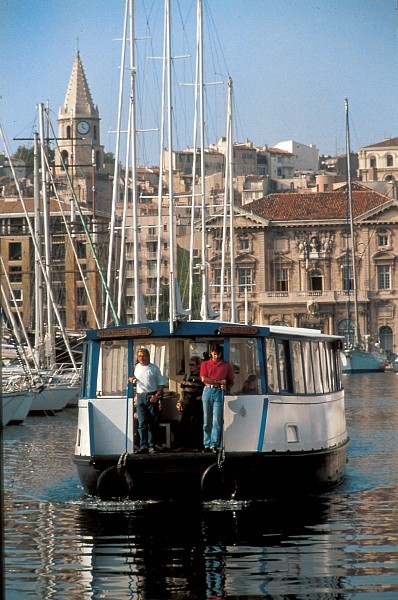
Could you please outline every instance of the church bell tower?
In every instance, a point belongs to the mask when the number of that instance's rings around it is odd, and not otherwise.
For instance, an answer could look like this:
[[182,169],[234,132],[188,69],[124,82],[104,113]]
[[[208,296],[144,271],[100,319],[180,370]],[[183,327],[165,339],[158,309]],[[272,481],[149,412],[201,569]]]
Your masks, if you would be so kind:
[[100,120],[98,107],[94,105],[84,70],[79,51],[77,51],[64,104],[59,110],[58,121],[58,148],[56,152],[56,172],[58,178],[65,177],[65,166],[76,190],[78,185],[80,200],[84,202],[90,203],[90,190],[94,184],[93,179],[104,171],[104,149],[100,141]]

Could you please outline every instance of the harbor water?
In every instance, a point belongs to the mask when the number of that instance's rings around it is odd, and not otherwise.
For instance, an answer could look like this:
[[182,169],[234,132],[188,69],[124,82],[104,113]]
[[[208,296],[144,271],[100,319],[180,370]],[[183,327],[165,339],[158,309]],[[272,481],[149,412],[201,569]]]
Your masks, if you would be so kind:
[[303,499],[299,490],[292,489],[283,501],[241,502],[214,502],[198,506],[150,502],[132,503],[100,502],[84,496],[73,462],[73,450],[76,434],[77,408],[69,408],[51,417],[28,417],[24,425],[6,427],[3,432],[4,492],[4,548],[5,590],[7,599],[140,599],[144,600],[241,598],[250,599],[398,599],[398,374],[392,372],[344,376],[348,428],[351,440],[346,480],[334,491]]

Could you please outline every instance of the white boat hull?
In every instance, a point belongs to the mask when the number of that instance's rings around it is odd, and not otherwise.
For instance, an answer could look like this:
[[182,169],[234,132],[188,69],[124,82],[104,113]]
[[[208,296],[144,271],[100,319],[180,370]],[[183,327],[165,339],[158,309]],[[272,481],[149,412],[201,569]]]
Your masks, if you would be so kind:
[[384,371],[386,367],[386,360],[384,356],[375,352],[367,352],[357,348],[353,349],[347,350],[341,353],[342,363],[342,369],[343,373],[349,373],[380,372]]
[[3,392],[2,396],[3,426],[14,424],[21,424],[26,419],[31,407],[35,393],[33,390],[23,390],[21,391],[17,391]]
[[30,411],[31,414],[38,413],[48,413],[48,414],[60,411],[77,398],[79,391],[79,386],[58,385],[47,385],[34,397]]

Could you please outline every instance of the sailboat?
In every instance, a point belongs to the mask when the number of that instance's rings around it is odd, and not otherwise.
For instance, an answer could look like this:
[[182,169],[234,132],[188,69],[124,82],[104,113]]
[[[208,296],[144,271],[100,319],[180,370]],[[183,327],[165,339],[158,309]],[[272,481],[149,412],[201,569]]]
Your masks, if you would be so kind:
[[[344,477],[348,443],[340,360],[341,338],[314,330],[290,327],[250,325],[224,320],[215,320],[208,313],[199,321],[180,316],[173,267],[170,260],[169,296],[169,319],[117,324],[87,331],[86,338],[74,460],[85,492],[102,500],[139,499],[169,500],[174,499],[200,501],[221,498],[260,498],[289,493],[296,494],[337,485]],[[200,358],[208,353],[213,344],[222,344],[224,357],[233,366],[234,382],[223,394],[223,417],[221,442],[213,452],[179,448],[178,433],[180,415],[176,407],[182,381],[192,355]],[[161,414],[162,452],[140,454],[135,444],[134,392],[130,380],[137,351],[144,347],[149,351],[151,362],[156,363],[168,381]],[[169,69],[170,73],[170,1],[166,0],[165,12]],[[203,275],[203,307],[207,306],[207,281]],[[255,386],[248,392],[243,384],[250,377],[255,379]],[[132,0],[125,0],[132,17]],[[201,0],[198,0],[198,18],[201,19]]]
[[345,373],[356,373],[377,372],[384,371],[387,364],[386,358],[381,353],[367,350],[363,346],[359,323],[358,296],[358,286],[357,267],[355,250],[354,223],[354,219],[352,197],[352,187],[350,161],[350,141],[349,122],[348,99],[345,100],[346,142],[347,166],[347,192],[349,237],[346,237],[351,240],[351,248],[347,247],[347,281],[348,301],[347,305],[348,311],[348,337],[351,333],[351,307],[350,272],[352,269],[352,274],[354,309],[354,313],[355,317],[353,325],[354,339],[342,352],[341,356],[342,360],[342,371]]

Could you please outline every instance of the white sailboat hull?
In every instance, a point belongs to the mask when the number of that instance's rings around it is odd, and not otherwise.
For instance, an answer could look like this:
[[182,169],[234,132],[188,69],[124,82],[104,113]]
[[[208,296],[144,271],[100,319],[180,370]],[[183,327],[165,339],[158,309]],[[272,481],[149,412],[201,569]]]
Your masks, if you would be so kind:
[[31,413],[40,412],[48,413],[60,411],[69,404],[76,400],[79,392],[79,386],[59,385],[57,386],[47,385],[34,397],[30,411]]
[[3,392],[2,397],[3,425],[4,426],[11,424],[20,424],[25,420],[30,410],[35,393],[33,390],[24,390],[20,391],[15,391]]

